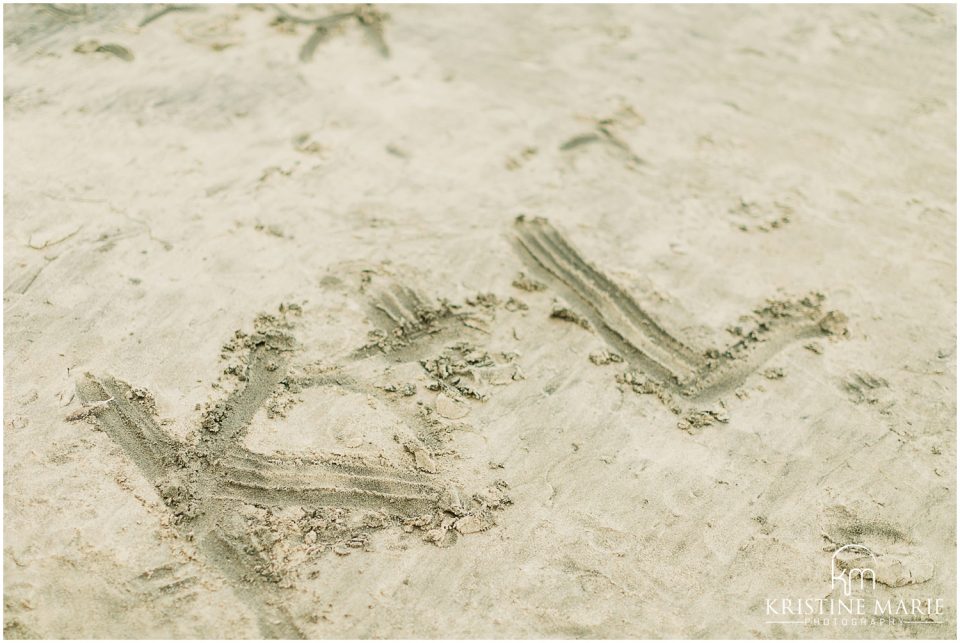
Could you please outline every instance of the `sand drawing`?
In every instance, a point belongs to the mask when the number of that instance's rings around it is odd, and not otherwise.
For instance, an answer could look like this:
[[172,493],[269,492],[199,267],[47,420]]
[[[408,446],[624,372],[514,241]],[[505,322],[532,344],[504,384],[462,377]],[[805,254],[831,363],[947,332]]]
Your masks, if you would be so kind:
[[370,312],[377,329],[371,333],[370,341],[354,354],[358,358],[381,353],[399,354],[421,339],[467,323],[473,316],[472,312],[460,310],[446,300],[430,301],[428,297],[401,283],[393,281],[375,289],[370,295]]
[[422,444],[409,437],[403,446],[412,457],[409,463],[388,462],[383,458],[328,453],[317,455],[259,454],[242,446],[254,415],[280,390],[336,385],[372,394],[376,390],[337,368],[291,367],[291,358],[298,346],[284,315],[264,315],[257,319],[255,333],[238,335],[224,347],[225,351],[246,351],[237,388],[221,401],[209,404],[194,440],[180,441],[167,434],[155,420],[151,394],[109,376],[97,377],[88,374],[76,387],[84,407],[67,418],[73,420],[90,418],[117,443],[155,489],[173,515],[177,530],[194,543],[256,611],[262,636],[274,638],[302,638],[306,636],[284,604],[283,594],[293,583],[293,573],[283,556],[257,536],[259,531],[288,507],[299,510],[292,536],[305,557],[326,552],[348,553],[346,548],[364,548],[369,532],[392,525],[423,532],[424,540],[447,546],[459,535],[485,530],[494,524],[491,511],[509,502],[499,484],[471,496],[436,474],[437,467]]
[[[623,359],[633,370],[620,378],[639,392],[656,394],[679,413],[694,404],[715,400],[721,394],[732,390],[786,345],[802,339],[846,333],[846,317],[839,311],[822,311],[823,295],[813,294],[795,301],[770,301],[753,314],[754,328],[738,328],[740,336],[729,346],[721,349],[696,347],[676,333],[667,329],[649,313],[625,290],[584,258],[547,219],[519,216],[515,222],[514,246],[529,267],[574,303],[575,309],[555,308],[552,315],[595,330],[614,352],[614,359],[594,358],[595,364]],[[718,415],[715,411],[693,411],[699,422]]]
[[[222,400],[209,402],[193,440],[176,440],[157,424],[151,394],[109,376],[86,376],[76,387],[84,407],[68,419],[93,418],[132,460],[172,512],[178,531],[193,541],[256,611],[263,636],[291,638],[305,636],[281,596],[293,584],[288,557],[264,546],[254,533],[276,518],[272,513],[295,507],[299,513],[293,537],[309,556],[348,546],[363,548],[370,531],[393,524],[423,530],[427,541],[449,546],[458,535],[484,530],[496,523],[491,513],[509,501],[497,485],[471,497],[442,475],[425,445],[416,436],[402,438],[412,463],[345,454],[260,454],[243,445],[254,415],[264,406],[270,413],[285,406],[282,397],[314,387],[335,386],[373,396],[383,392],[351,373],[351,365],[381,354],[395,361],[418,361],[431,381],[426,388],[437,392],[437,411],[445,418],[460,418],[468,399],[487,401],[484,383],[499,376],[501,383],[525,379],[512,354],[495,358],[464,339],[465,328],[482,330],[500,301],[494,294],[479,294],[462,306],[430,298],[401,283],[391,280],[372,289],[369,301],[375,328],[368,343],[339,365],[291,364],[299,345],[292,332],[301,307],[283,304],[278,315],[260,315],[251,334],[238,333],[224,347],[224,353],[243,356],[225,372],[237,377],[237,387]],[[515,244],[533,271],[576,303],[574,309],[556,307],[551,315],[599,332],[611,349],[590,359],[596,363],[625,362],[630,369],[619,380],[639,392],[656,394],[692,426],[703,426],[723,417],[716,411],[696,406],[736,386],[786,344],[803,338],[843,333],[843,315],[821,311],[819,298],[772,303],[757,313],[759,324],[723,351],[698,349],[663,326],[621,287],[585,260],[545,218],[516,220]],[[316,529],[330,509],[356,513],[354,528]],[[457,339],[431,358],[422,340]],[[409,424],[437,422],[422,412],[401,412]],[[525,276],[517,283],[531,291],[543,290],[544,285]],[[237,520],[252,509],[268,512]]]
[[[956,638],[957,582],[957,10],[949,4],[435,4],[183,3],[7,3],[4,7],[4,431],[3,512],[4,636],[9,639],[655,639]],[[914,616],[868,613],[866,625],[770,613],[767,600],[826,603],[862,590],[866,604],[943,598],[944,609]]]

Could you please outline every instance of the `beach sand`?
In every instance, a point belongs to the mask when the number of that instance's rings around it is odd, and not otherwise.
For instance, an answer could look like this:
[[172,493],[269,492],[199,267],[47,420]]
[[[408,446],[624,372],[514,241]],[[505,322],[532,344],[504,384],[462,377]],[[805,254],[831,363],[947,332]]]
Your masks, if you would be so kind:
[[[309,6],[15,5],[4,9],[4,633],[6,638],[479,638],[955,638],[956,630],[956,12],[953,6]],[[867,621],[803,612],[805,599],[842,599],[850,568],[870,568],[874,578],[850,591],[865,604]],[[912,607],[889,622],[872,620],[877,602]]]

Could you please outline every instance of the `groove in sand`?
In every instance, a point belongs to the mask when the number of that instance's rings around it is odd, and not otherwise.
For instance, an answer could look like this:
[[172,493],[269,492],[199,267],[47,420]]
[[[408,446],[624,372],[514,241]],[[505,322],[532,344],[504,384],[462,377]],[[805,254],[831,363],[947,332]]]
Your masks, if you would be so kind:
[[649,313],[627,292],[589,262],[545,218],[528,218],[521,216],[515,222],[514,245],[525,262],[559,290],[568,295],[581,314],[591,322],[611,348],[620,353],[631,366],[672,392],[691,399],[706,399],[732,389],[789,343],[805,338],[838,333],[846,318],[839,312],[822,313],[818,301],[807,298],[797,302],[772,302],[770,307],[758,311],[758,329],[725,349],[710,351],[697,348],[668,330]]
[[377,510],[404,520],[437,511],[448,485],[423,473],[383,464],[366,464],[362,458],[333,455],[298,458],[262,455],[248,451],[242,444],[254,415],[284,379],[293,338],[276,332],[252,336],[245,378],[239,387],[223,401],[211,406],[204,416],[199,438],[193,443],[172,438],[156,422],[146,393],[111,377],[96,378],[88,374],[77,385],[78,396],[93,419],[142,472],[174,514],[175,527],[187,540],[194,540],[210,562],[214,564],[257,614],[261,635],[272,638],[301,638],[305,637],[284,604],[283,591],[272,579],[263,577],[264,560],[255,553],[253,534],[243,531],[228,534],[223,527],[246,505],[275,509],[294,506],[305,508],[359,508]]

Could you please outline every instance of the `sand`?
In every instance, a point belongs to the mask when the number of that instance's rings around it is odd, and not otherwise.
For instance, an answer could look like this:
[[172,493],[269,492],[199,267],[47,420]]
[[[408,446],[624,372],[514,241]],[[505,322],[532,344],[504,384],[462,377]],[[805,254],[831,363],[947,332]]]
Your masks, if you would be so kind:
[[214,6],[210,7],[19,5],[4,10],[4,632],[6,638],[279,638],[513,637],[955,638],[956,632],[956,10],[949,6]]

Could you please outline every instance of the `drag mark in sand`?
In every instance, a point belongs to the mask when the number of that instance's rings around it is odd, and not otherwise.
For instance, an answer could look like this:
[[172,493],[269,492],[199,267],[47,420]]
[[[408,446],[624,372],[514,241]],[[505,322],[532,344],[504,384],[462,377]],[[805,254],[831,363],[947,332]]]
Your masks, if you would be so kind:
[[379,354],[394,354],[400,358],[421,359],[418,344],[430,337],[457,336],[463,327],[482,332],[487,332],[484,327],[489,321],[473,310],[467,310],[444,299],[431,299],[414,289],[395,281],[391,281],[370,292],[370,313],[376,328],[370,335],[368,343],[353,353],[356,360]]
[[821,308],[822,295],[812,295],[796,301],[769,301],[766,306],[754,312],[755,327],[748,330],[740,329],[740,336],[733,344],[723,349],[699,349],[664,327],[626,291],[588,261],[545,218],[528,218],[521,216],[515,222],[514,246],[526,263],[554,287],[569,297],[577,309],[613,350],[620,354],[635,372],[626,374],[624,381],[643,393],[656,393],[673,407],[679,407],[673,395],[692,401],[706,401],[734,388],[775,354],[790,343],[804,338],[844,334],[846,319],[844,314],[834,311],[824,313]]
[[[187,542],[191,540],[257,614],[261,636],[272,638],[305,638],[286,602],[284,592],[291,585],[289,549],[274,550],[269,543],[280,539],[277,533],[293,533],[302,554],[300,565],[331,548],[339,554],[350,553],[344,547],[365,547],[370,531],[392,524],[403,524],[406,531],[442,526],[427,532],[427,540],[438,540],[490,526],[489,504],[470,500],[454,485],[411,466],[395,465],[382,458],[329,454],[302,456],[254,453],[242,445],[254,415],[286,379],[290,355],[298,346],[283,320],[263,315],[254,334],[239,334],[233,344],[248,351],[239,386],[222,401],[209,404],[196,435],[187,441],[174,438],[157,423],[151,394],[111,377],[85,376],[76,386],[84,408],[69,415],[68,420],[91,419],[119,446],[157,492],[173,515],[175,529]],[[335,373],[314,379],[306,385],[337,385],[347,380]],[[358,514],[357,524],[349,526],[350,511]],[[286,532],[271,526],[285,521]],[[292,509],[296,518],[287,518]]]

